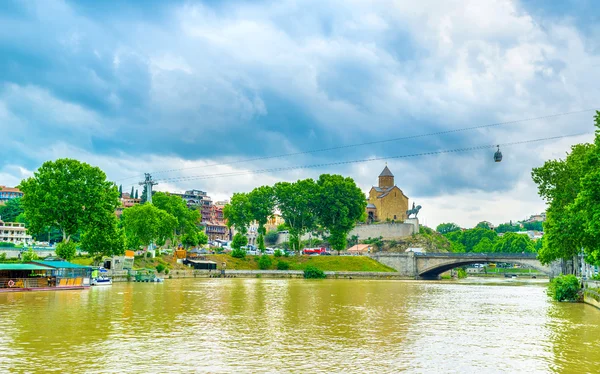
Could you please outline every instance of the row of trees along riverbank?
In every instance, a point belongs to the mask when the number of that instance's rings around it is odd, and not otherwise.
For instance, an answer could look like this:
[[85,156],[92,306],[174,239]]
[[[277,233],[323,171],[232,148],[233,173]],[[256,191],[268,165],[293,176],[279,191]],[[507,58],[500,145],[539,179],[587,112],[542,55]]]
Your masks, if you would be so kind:
[[207,236],[196,226],[200,219],[200,211],[193,209],[189,209],[184,201],[179,197],[160,192],[156,193],[153,198],[154,205],[144,204],[125,209],[120,220],[115,214],[116,208],[120,206],[120,194],[116,185],[106,179],[106,175],[100,168],[72,159],[59,159],[46,162],[29,178],[22,181],[19,187],[24,193],[23,198],[11,202],[11,212],[18,222],[23,222],[36,239],[41,240],[46,236],[61,240],[55,251],[59,257],[69,260],[75,256],[78,247],[92,256],[97,262],[103,257],[123,254],[126,248],[137,249],[148,246],[152,243],[162,246],[168,241],[174,244],[182,243],[187,246],[207,244]]
[[260,250],[265,250],[264,237],[266,233],[265,225],[276,209],[281,213],[290,235],[289,243],[292,250],[297,251],[301,249],[301,236],[307,232],[318,231],[327,236],[327,240],[333,249],[339,251],[346,249],[348,233],[353,229],[357,221],[365,218],[366,199],[364,194],[351,178],[336,175],[322,174],[318,180],[306,179],[295,182],[280,182],[272,186],[261,186],[248,193],[235,193],[229,204],[225,206],[223,213],[229,227],[234,227],[237,232],[232,241],[233,255],[237,257],[244,257],[246,253],[239,248],[247,244],[246,234],[250,225],[255,220],[258,224],[258,232],[257,243]]
[[[153,205],[143,204],[124,209],[120,220],[114,213],[120,202],[120,192],[115,184],[107,180],[105,174],[101,169],[73,159],[59,159],[46,162],[29,178],[22,181],[19,187],[24,193],[24,197],[10,203],[8,209],[15,220],[25,223],[31,233],[38,239],[51,235],[60,241],[56,250],[57,255],[68,260],[74,257],[78,247],[98,261],[103,257],[123,254],[126,248],[137,250],[153,243],[162,246],[169,242],[175,245],[182,243],[185,247],[207,244],[207,237],[199,227],[200,213],[197,209],[190,209],[180,197],[161,192],[153,194]],[[234,237],[232,245],[240,253],[239,248],[246,244],[246,234],[251,221],[257,221],[259,225],[259,248],[264,249],[265,224],[276,208],[281,212],[290,234],[290,246],[296,251],[300,250],[300,238],[305,232],[317,230],[328,235],[327,240],[335,250],[345,250],[347,233],[365,216],[366,197],[352,179],[336,175],[323,174],[318,180],[306,179],[292,183],[284,182],[257,188],[248,193],[236,193],[223,211],[230,227],[234,226],[239,233]]]

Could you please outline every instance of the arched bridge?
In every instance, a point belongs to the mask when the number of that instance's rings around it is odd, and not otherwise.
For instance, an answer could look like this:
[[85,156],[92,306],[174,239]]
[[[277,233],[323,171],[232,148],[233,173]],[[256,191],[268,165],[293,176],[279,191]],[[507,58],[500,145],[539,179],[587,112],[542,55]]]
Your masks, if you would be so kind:
[[370,256],[379,262],[395,269],[403,275],[423,279],[438,279],[441,274],[451,269],[468,265],[480,263],[507,263],[518,264],[535,269],[547,275],[551,278],[560,274],[561,269],[559,261],[548,265],[542,265],[537,258],[536,254],[492,253],[410,253],[377,253]]

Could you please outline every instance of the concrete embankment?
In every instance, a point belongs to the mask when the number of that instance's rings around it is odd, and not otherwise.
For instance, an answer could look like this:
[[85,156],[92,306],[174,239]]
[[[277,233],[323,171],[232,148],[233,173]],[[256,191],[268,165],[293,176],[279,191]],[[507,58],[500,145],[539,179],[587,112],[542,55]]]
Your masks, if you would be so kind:
[[584,302],[597,308],[600,309],[600,282],[596,281],[585,281],[584,284]]
[[[223,274],[218,270],[172,270],[168,275],[160,274],[157,276],[167,279],[192,278],[278,278],[282,279],[297,278],[303,278],[304,272],[292,270],[285,271],[273,270],[228,270]],[[405,279],[414,279],[414,277],[407,277],[395,272],[338,272],[324,271],[328,279]],[[122,282],[133,281],[133,277],[128,277],[127,272],[123,271],[117,271],[110,274],[114,282]]]

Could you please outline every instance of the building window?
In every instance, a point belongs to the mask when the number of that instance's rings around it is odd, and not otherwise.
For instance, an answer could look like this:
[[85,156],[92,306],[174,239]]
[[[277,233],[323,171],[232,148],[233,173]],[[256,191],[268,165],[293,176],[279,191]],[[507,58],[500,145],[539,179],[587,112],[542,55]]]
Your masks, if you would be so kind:
[[397,219],[395,214],[394,216],[394,220],[396,220]]

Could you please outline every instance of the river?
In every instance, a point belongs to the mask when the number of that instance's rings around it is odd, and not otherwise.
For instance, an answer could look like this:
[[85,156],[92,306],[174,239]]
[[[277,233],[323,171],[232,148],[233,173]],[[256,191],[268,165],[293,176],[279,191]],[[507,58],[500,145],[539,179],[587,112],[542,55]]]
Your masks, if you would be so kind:
[[395,373],[404,371],[418,373],[502,373],[513,372],[542,373],[596,373],[600,371],[600,311],[588,305],[553,302],[545,295],[545,282],[532,280],[528,283],[499,280],[442,282],[354,280],[180,279],[158,284],[118,283],[111,286],[79,291],[39,292],[0,294],[0,372],[123,373],[191,373],[294,372]]

